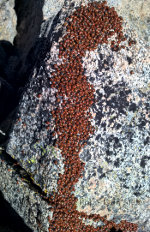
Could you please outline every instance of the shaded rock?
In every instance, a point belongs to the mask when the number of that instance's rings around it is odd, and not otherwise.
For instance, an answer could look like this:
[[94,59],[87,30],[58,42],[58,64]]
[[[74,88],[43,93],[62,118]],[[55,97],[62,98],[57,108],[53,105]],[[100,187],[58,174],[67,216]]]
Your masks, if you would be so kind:
[[[15,83],[16,74],[19,63],[19,58],[15,48],[14,47],[10,42],[3,40],[1,41],[0,42],[0,123],[7,118],[8,114],[15,108],[17,99],[17,79]],[[7,124],[5,132],[4,133],[7,131]],[[0,143],[2,142],[0,137]],[[0,127],[1,129],[1,124]]]
[[[45,199],[41,197],[41,193],[39,192],[37,188],[33,187],[33,184],[31,184],[31,180],[27,179],[27,173],[22,169],[17,166],[15,161],[9,158],[7,154],[0,152],[0,192],[1,190],[5,199],[13,208],[20,216],[26,224],[27,226],[21,227],[21,223],[19,219],[14,222],[18,217],[12,220],[9,215],[5,216],[5,220],[7,217],[7,224],[9,220],[9,227],[7,226],[6,231],[9,231],[10,226],[12,230],[9,232],[17,232],[24,231],[22,232],[42,231],[47,232],[49,226],[48,217],[52,217],[52,210],[51,212],[52,207],[48,205],[48,203]],[[5,223],[3,221],[0,225],[1,226]],[[3,227],[0,227],[2,232]],[[28,225],[31,229],[27,228]],[[11,215],[14,216],[14,213]],[[2,203],[1,206],[2,208]]]
[[[36,1],[36,0],[27,1],[21,0],[22,1],[16,0],[1,0],[0,5],[0,40],[9,40],[12,44],[16,34],[18,38],[22,38],[22,40],[28,38],[30,33],[30,38],[32,38],[32,36],[36,36],[36,28],[39,28],[43,20],[45,20],[51,17],[56,14],[61,8],[63,4],[64,0],[60,0],[56,2],[52,0],[40,0]],[[29,28],[32,28],[33,34],[31,35],[31,29]],[[30,44],[26,43],[26,44],[22,41],[25,45]],[[18,32],[18,36],[17,34],[17,30]],[[22,37],[25,36],[24,38]],[[28,41],[26,40],[27,43]]]
[[[28,1],[24,0],[16,0],[15,5],[15,9],[14,7],[17,17],[17,27],[16,25],[17,34],[15,38],[14,39],[14,45],[18,50],[22,64],[20,70],[19,69],[20,74],[28,71],[29,67],[33,67],[33,61],[34,63],[37,55],[33,49],[35,50],[35,44],[38,45],[35,43],[40,43],[41,36],[43,31],[45,31],[44,28],[44,21],[47,19],[52,19],[58,12],[60,10],[64,0],[55,1],[51,0],[37,0],[39,1],[33,0]],[[46,35],[45,33],[44,38]]]
[[0,77],[0,111],[1,109],[0,116],[0,120],[8,113],[10,109],[13,109],[14,94],[14,90],[13,88],[7,81]]
[[8,83],[14,87],[18,84],[13,83],[15,82],[15,78],[16,72],[19,67],[19,54],[18,54],[16,49],[9,41],[1,40],[0,43],[0,52],[1,50],[0,57],[0,74]]
[[[9,102],[7,101],[8,97],[3,94],[3,98],[0,99],[0,104],[5,105],[6,111],[2,109],[0,112],[0,123],[5,120],[7,116],[17,105],[23,90],[24,86],[27,82],[30,75],[31,75],[34,64],[37,62],[37,58],[41,52],[41,46],[45,46],[45,39],[50,28],[53,17],[58,12],[62,5],[64,1],[57,1],[56,5],[53,9],[53,1],[47,1],[41,0],[37,1],[33,0],[32,1],[16,0],[3,0],[0,4],[0,69],[0,75],[14,90],[14,94],[4,92],[7,95],[11,95],[12,97]],[[49,23],[44,20],[49,18]]]
[[6,200],[5,200],[0,192],[0,224],[0,231],[3,232],[20,232],[20,227],[22,232],[32,232],[24,223],[21,217],[19,217],[19,216]]
[[[149,61],[147,48],[148,46],[145,40],[141,40],[125,21],[123,25],[127,40],[134,36],[136,44],[131,47],[124,41],[125,49],[117,52],[112,51],[109,45],[100,45],[95,51],[87,52],[83,60],[83,64],[88,81],[94,85],[95,91],[96,102],[91,109],[93,117],[92,123],[95,127],[95,133],[90,139],[79,155],[81,159],[85,162],[85,169],[83,175],[75,186],[75,191],[74,193],[78,200],[76,208],[89,214],[94,213],[104,216],[117,222],[124,219],[131,222],[137,223],[139,227],[139,231],[149,231],[150,221],[150,216],[149,201],[150,197],[149,188],[149,173],[150,169],[149,156],[150,151],[149,140],[150,118],[149,114],[150,108],[149,101],[150,96],[149,73],[148,65]],[[7,147],[7,151],[32,177],[35,183],[50,197],[57,189],[57,181],[59,178],[59,174],[64,172],[63,158],[59,149],[55,148],[55,144],[57,137],[52,136],[55,124],[52,117],[51,112],[56,107],[55,96],[55,90],[50,88],[50,82],[51,74],[54,70],[53,65],[59,62],[58,53],[59,41],[65,31],[62,27],[66,17],[73,12],[76,7],[80,6],[80,1],[72,1],[70,3],[66,1],[64,6],[53,22],[48,22],[49,29],[51,28],[51,33],[47,34],[46,42],[49,46],[43,46],[44,59],[39,60],[35,67],[34,72],[20,102],[17,116],[10,135],[10,139]],[[127,57],[131,57],[133,62],[129,65]],[[58,159],[58,164],[54,164],[53,159]],[[134,74],[130,75],[131,68],[134,70]],[[47,122],[51,122],[48,129]],[[20,212],[16,203],[16,209]],[[71,8],[71,3],[74,3]]]

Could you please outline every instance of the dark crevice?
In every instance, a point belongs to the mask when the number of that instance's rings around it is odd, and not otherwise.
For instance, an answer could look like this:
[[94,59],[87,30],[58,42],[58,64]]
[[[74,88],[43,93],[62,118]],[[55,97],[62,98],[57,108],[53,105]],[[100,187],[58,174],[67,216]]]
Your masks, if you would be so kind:
[[[44,4],[44,0],[38,1],[38,5],[36,0],[26,1],[28,0],[15,0],[15,5],[14,9],[16,13],[17,19],[17,34],[14,40],[14,44],[12,44],[8,41],[2,40],[0,42],[0,110],[0,128],[5,121],[10,113],[15,109],[18,104],[21,97],[22,92],[24,91],[24,87],[28,81],[32,73],[32,71],[37,59],[40,55],[41,51],[40,46],[43,41],[41,38],[38,38],[43,20],[43,14],[42,9]],[[1,137],[0,139],[0,145],[1,143]]]
[[[45,65],[44,60],[48,51],[49,51],[53,41],[59,37],[58,33],[53,33],[55,26],[59,21],[60,12],[57,14],[52,23],[51,29],[48,33],[47,38],[42,37],[38,38],[39,31],[40,27],[43,22],[42,13],[43,0],[42,0],[39,9],[38,17],[40,17],[38,24],[39,25],[36,29],[36,36],[32,36],[33,32],[31,34],[33,41],[31,41],[32,45],[28,52],[28,54],[24,49],[24,44],[27,41],[22,42],[18,34],[14,39],[14,47],[9,42],[5,41],[10,46],[11,48],[17,58],[14,69],[9,73],[9,78],[5,75],[0,75],[5,81],[6,79],[9,85],[10,82],[11,91],[8,91],[8,86],[4,80],[5,85],[2,89],[0,86],[0,110],[1,108],[0,117],[0,128],[6,135],[4,137],[0,132],[0,144],[3,144],[8,139],[8,135],[10,131],[13,124],[13,120],[9,120],[9,124],[7,118],[13,111],[13,118],[11,119],[15,119],[15,115],[17,114],[19,103],[22,97],[24,92],[28,87],[29,83],[29,79],[33,73],[33,68],[36,64],[37,71],[40,75],[40,67],[43,67],[42,71],[45,70]],[[22,3],[29,7],[29,5],[25,4],[25,0],[20,1],[16,0],[16,4],[15,9],[18,16],[17,29],[19,35],[20,32],[19,29],[21,27],[20,23],[21,23],[19,18],[20,16],[18,12],[21,3]],[[42,33],[44,34],[47,30],[52,19],[48,19],[44,24]],[[6,71],[0,68],[0,74],[5,72]],[[7,129],[2,125],[5,125],[7,120]],[[28,22],[29,21],[25,22],[26,27],[28,27]],[[5,95],[6,91],[8,94],[7,98]],[[29,28],[32,30],[34,28]],[[15,107],[16,109],[14,114]],[[33,5],[35,4],[35,0]],[[36,6],[37,9],[37,3]],[[49,39],[52,38],[52,40]],[[1,56],[0,59],[1,62]],[[9,125],[9,129],[8,126]]]
[[25,169],[21,167],[17,160],[14,159],[4,151],[3,151],[1,155],[1,160],[2,160],[14,170],[17,175],[19,175],[20,178],[23,178],[24,182],[25,181],[29,184],[29,188],[33,190],[34,191],[39,193],[43,199],[44,200],[48,202],[47,199],[46,193],[42,191],[42,190],[39,186],[35,184],[31,178],[31,177]]
[[3,232],[34,232],[29,228],[28,228],[26,224],[25,224],[23,220],[16,212],[11,206],[4,198],[2,193],[0,191],[0,231]]

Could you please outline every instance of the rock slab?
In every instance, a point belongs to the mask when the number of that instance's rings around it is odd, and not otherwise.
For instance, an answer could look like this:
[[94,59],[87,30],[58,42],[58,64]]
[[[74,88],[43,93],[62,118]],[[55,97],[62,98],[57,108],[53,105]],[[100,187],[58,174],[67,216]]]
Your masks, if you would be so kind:
[[[149,232],[150,222],[150,193],[149,189],[150,177],[150,104],[149,60],[147,39],[142,39],[135,28],[124,20],[123,31],[129,41],[132,37],[137,43],[130,47],[126,40],[124,43],[125,49],[117,52],[112,51],[109,45],[100,45],[95,51],[87,52],[83,60],[83,64],[88,81],[94,86],[97,101],[91,108],[91,112],[93,116],[91,123],[95,126],[96,132],[90,139],[79,155],[85,164],[85,170],[83,176],[76,185],[74,193],[78,200],[77,205],[77,209],[89,214],[94,213],[107,217],[108,221],[112,219],[117,223],[124,219],[138,224],[139,230]],[[17,160],[20,164],[32,177],[35,183],[49,196],[57,191],[57,181],[59,178],[59,173],[63,174],[63,159],[61,155],[61,151],[55,148],[55,140],[52,135],[55,126],[52,117],[51,112],[55,107],[55,91],[50,88],[50,80],[53,70],[53,65],[60,62],[58,57],[59,49],[59,42],[65,31],[62,27],[66,17],[72,13],[82,3],[79,1],[66,2],[54,22],[52,34],[47,38],[50,48],[46,55],[45,59],[41,61],[40,66],[36,67],[20,103],[16,120],[14,124],[7,149],[7,153]],[[50,120],[51,124],[48,130],[46,122]],[[90,223],[94,225],[94,222],[85,222]],[[55,165],[56,159],[58,163]]]

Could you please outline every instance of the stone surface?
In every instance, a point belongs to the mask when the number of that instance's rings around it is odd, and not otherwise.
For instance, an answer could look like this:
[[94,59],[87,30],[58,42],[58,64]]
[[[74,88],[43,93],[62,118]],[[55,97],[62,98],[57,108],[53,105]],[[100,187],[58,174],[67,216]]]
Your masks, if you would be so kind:
[[[53,17],[57,14],[61,7],[64,1],[57,1],[54,8],[54,2],[45,0],[20,0],[22,1],[16,0],[4,0],[0,2],[0,75],[3,80],[8,83],[15,93],[12,95],[6,91],[2,93],[2,91],[0,88],[0,93],[2,97],[0,99],[0,125],[2,121],[3,122],[10,112],[15,108],[18,103],[22,89],[27,81],[32,71],[34,65],[41,51],[41,47],[45,42],[47,35],[50,31],[49,31]],[[3,132],[6,132],[5,128]]]
[[3,232],[20,232],[20,227],[22,232],[32,232],[32,230],[25,224],[23,220],[16,212],[11,206],[3,197],[3,196],[0,191],[0,194],[0,227],[0,231]]
[[[128,39],[132,38],[136,40],[136,44],[130,47],[126,40],[124,44],[126,48],[116,53],[111,50],[109,45],[100,45],[95,51],[87,53],[83,60],[83,64],[88,81],[94,85],[96,92],[95,96],[97,100],[96,104],[90,109],[93,116],[92,124],[96,127],[96,131],[87,144],[80,153],[80,157],[85,163],[85,170],[83,176],[78,182],[75,187],[75,195],[78,199],[77,206],[77,210],[89,213],[99,213],[101,216],[106,215],[109,220],[112,219],[117,223],[124,219],[128,221],[137,223],[139,227],[139,232],[149,232],[150,224],[150,194],[149,190],[150,176],[150,104],[149,59],[149,51],[147,35],[147,27],[139,26],[142,20],[136,21],[139,10],[138,4],[142,4],[141,1],[132,3],[128,11],[123,0],[116,4],[116,1],[108,1],[108,3],[116,6],[119,12],[124,18],[124,33]],[[55,98],[55,90],[50,89],[50,80],[53,69],[53,64],[60,62],[58,55],[58,46],[59,40],[64,32],[62,29],[62,25],[66,17],[74,11],[75,7],[80,6],[81,1],[74,0],[75,1],[66,2],[59,15],[52,24],[48,23],[50,31],[51,25],[53,30],[51,34],[47,34],[47,42],[50,48],[47,52],[44,60],[41,60],[35,68],[34,73],[21,99],[16,119],[10,135],[10,140],[7,147],[7,151],[31,176],[36,184],[49,196],[57,190],[57,181],[59,177],[59,173],[63,173],[63,159],[61,155],[61,151],[56,149],[54,146],[56,138],[51,137],[54,129],[54,123],[50,112],[56,107]],[[148,17],[146,13],[141,13],[144,22]],[[21,215],[18,205],[11,203]],[[14,199],[10,194],[7,201],[12,202],[10,199]],[[135,12],[132,11],[135,3],[137,4]],[[50,121],[50,129],[47,128],[47,121]],[[35,226],[34,219],[29,225]],[[136,17],[131,16],[130,10]],[[1,190],[5,192],[5,185]],[[57,159],[58,165],[54,164]],[[81,2],[85,5],[87,1]],[[43,50],[48,48],[43,46]],[[145,7],[143,12],[146,12]]]
[[43,19],[46,20],[56,14],[60,11],[62,6],[63,6],[64,2],[64,0],[56,0],[58,1],[52,0],[45,0],[44,3],[43,10],[42,8],[43,12]]
[[36,188],[34,188],[27,176],[28,176],[26,172],[22,169],[18,168],[15,162],[7,158],[8,155],[5,154],[0,151],[0,190],[3,194],[5,198],[11,205],[14,209],[23,219],[26,224],[35,232],[47,232],[48,230],[49,225],[48,218],[49,216],[51,219],[52,213],[51,209],[53,208],[48,204],[48,203],[41,195]]
[[126,19],[130,26],[130,28],[131,28],[135,29],[137,33],[140,38],[146,40],[144,41],[150,42],[150,22],[149,24],[150,17],[149,13],[150,3],[148,0],[117,0],[119,1],[113,0],[108,0],[109,5],[115,7],[120,15],[124,17],[124,19]]
[[2,0],[0,3],[0,40],[7,40],[11,42],[12,43],[14,38],[16,34],[16,30],[17,18],[14,9],[15,4],[15,0]]
[[[41,13],[41,16],[42,20],[47,20],[47,19],[56,15],[61,8],[64,2],[64,0],[56,0],[58,1],[50,0],[37,0],[39,1],[33,0],[20,0],[22,1],[14,0],[1,0],[0,5],[0,40],[6,40],[11,42],[12,44],[16,34],[17,36],[21,37],[23,32],[24,36],[28,35],[28,30],[29,32],[31,25],[34,31],[35,30],[35,26],[39,27],[40,25],[37,21]],[[17,35],[17,30],[19,30],[19,34]],[[30,32],[30,37],[31,35],[31,30]],[[17,27],[19,26],[20,28]]]

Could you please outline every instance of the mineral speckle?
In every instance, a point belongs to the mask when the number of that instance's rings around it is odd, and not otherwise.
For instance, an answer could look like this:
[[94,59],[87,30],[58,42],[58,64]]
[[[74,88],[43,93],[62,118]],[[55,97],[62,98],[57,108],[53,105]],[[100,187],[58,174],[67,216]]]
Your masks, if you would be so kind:
[[[140,40],[136,32],[124,22],[123,27],[123,31],[127,38],[134,38],[137,42],[131,46],[125,41],[121,44],[126,48],[116,52],[111,49],[110,44],[101,45],[93,51],[87,51],[82,60],[85,74],[90,84],[94,85],[96,101],[89,110],[94,118],[90,120],[95,129],[95,133],[90,139],[87,144],[81,151],[79,155],[81,160],[85,161],[85,167],[83,175],[76,184],[74,193],[78,200],[77,205],[77,210],[92,214],[106,215],[108,219],[113,218],[118,222],[123,219],[139,224],[139,231],[149,232],[150,219],[150,214],[149,203],[150,195],[149,191],[150,163],[149,157],[150,151],[150,113],[149,115],[150,107],[149,103],[150,97],[149,66],[148,44],[144,40]],[[11,134],[7,150],[9,154],[14,155],[24,168],[28,170],[34,178],[36,183],[50,194],[57,190],[57,181],[59,177],[58,173],[63,173],[63,160],[60,149],[56,150],[53,146],[57,138],[52,136],[55,126],[51,115],[51,111],[56,108],[55,99],[55,94],[57,91],[50,89],[48,84],[51,74],[54,70],[52,65],[62,63],[58,56],[58,44],[62,38],[54,42],[52,38],[50,38],[52,44],[51,51],[44,60],[46,68],[41,67],[39,72],[33,76],[20,104],[19,109],[18,118]],[[54,34],[57,35],[61,29],[66,17],[74,11],[75,7],[80,5],[81,1],[70,1],[75,4],[73,8],[69,7],[69,1],[62,10],[59,23],[55,27]],[[132,69],[134,74],[129,74]],[[58,165],[53,163],[58,161]],[[57,103],[61,106],[62,102]]]

